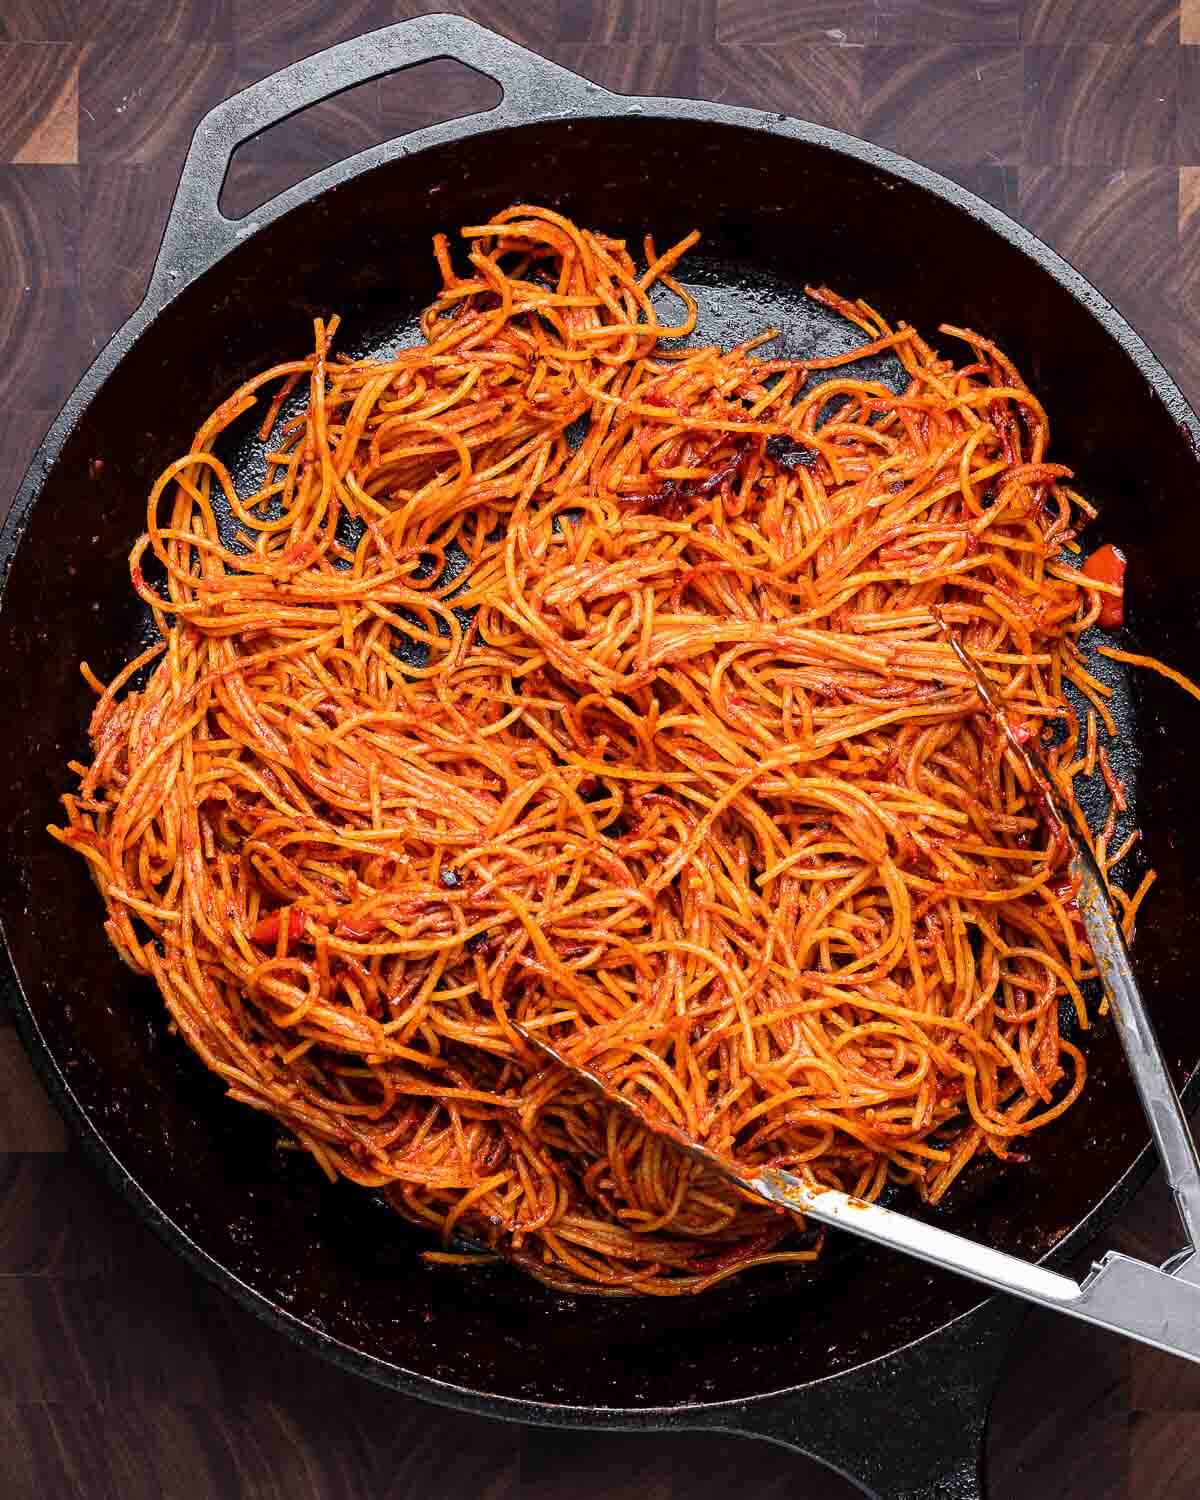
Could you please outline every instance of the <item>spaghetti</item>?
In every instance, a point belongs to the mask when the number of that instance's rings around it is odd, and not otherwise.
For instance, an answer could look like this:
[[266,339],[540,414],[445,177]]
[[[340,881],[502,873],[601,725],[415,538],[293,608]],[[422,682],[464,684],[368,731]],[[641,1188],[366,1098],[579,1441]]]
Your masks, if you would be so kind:
[[[842,359],[798,360],[692,342],[697,306],[674,274],[695,233],[663,253],[647,237],[640,271],[626,243],[521,205],[466,231],[466,268],[436,239],[442,289],[422,319],[423,342],[377,361],[335,356],[336,322],[316,322],[314,353],[263,371],[223,402],[154,487],[130,574],[162,637],[98,690],[91,746],[55,837],[89,861],[120,957],[157,983],[177,1030],[238,1101],[271,1114],[328,1172],[380,1190],[410,1219],[504,1255],[558,1288],[667,1294],[700,1290],[753,1264],[810,1260],[820,1248],[798,1222],[749,1200],[529,1049],[514,1021],[600,1073],[646,1113],[747,1164],[774,1164],[870,1198],[903,1183],[935,1203],[981,1153],[1014,1160],[1021,1141],[1068,1110],[1084,1085],[1084,1055],[1060,1030],[1060,1000],[1088,1026],[1082,991],[1092,969],[1058,846],[930,612],[936,608],[987,671],[1020,733],[1063,736],[1049,757],[1062,782],[1102,769],[1114,809],[1095,847],[1106,869],[1126,856],[1137,834],[1112,846],[1125,796],[1105,753],[1109,690],[1089,672],[1078,642],[1121,588],[1063,563],[1090,508],[1047,454],[1047,415],[1006,356],[982,335],[944,326],[963,357],[944,359],[912,328],[818,288],[811,295],[858,326],[865,342]],[[223,432],[272,390],[261,432],[271,446],[262,489],[241,497],[215,449]],[[903,366],[902,392],[837,367],[886,350]],[[657,291],[681,306],[673,326],[659,320]],[[284,403],[297,386],[309,394],[293,418]]]

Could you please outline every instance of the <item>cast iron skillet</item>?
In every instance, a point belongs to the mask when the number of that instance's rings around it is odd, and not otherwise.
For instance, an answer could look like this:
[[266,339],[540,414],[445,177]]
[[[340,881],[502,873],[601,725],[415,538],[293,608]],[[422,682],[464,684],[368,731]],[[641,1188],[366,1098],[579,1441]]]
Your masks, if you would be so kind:
[[[361,1190],[325,1187],[308,1161],[277,1151],[270,1123],[231,1103],[165,1027],[160,1003],[111,953],[86,871],[45,837],[91,704],[76,662],[111,675],[145,627],[130,599],[125,562],[152,478],[187,445],[198,420],[253,370],[307,348],[314,313],[342,312],[348,350],[393,345],[434,289],[429,237],[521,200],[550,201],[584,223],[670,237],[699,225],[705,241],[687,273],[703,299],[706,326],[729,338],[781,323],[784,348],[828,347],[846,334],[807,308],[797,289],[821,280],[931,331],[944,319],[988,331],[1014,356],[1054,415],[1054,447],[1104,509],[1097,535],[1118,537],[1130,555],[1131,634],[1194,675],[1200,668],[1200,619],[1189,562],[1199,545],[1197,421],[1168,377],[1121,318],[1062,260],[994,209],[935,174],[861,142],[779,116],[688,101],[620,99],[465,21],[433,16],[377,32],[295,65],[221,105],[198,126],[147,298],[77,387],[28,470],[0,543],[6,580],[0,624],[0,697],[8,716],[0,757],[0,811],[10,844],[0,875],[0,915],[16,980],[9,987],[18,1027],[43,1079],[102,1170],[173,1247],[245,1305],[310,1349],[396,1389],[490,1415],[567,1426],[715,1428],[767,1437],[811,1452],[879,1495],[978,1495],[978,1450],[1012,1307],[899,1258],[840,1243],[811,1277],[747,1277],[701,1299],[630,1302],[556,1296],[502,1266],[468,1278],[419,1264],[416,1234]],[[1101,1023],[1088,1045],[1092,1080],[1083,1102],[1037,1144],[1028,1168],[970,1183],[944,1215],[950,1226],[1017,1253],[1063,1258],[1095,1234],[1148,1171],[1147,1135],[1112,1032]],[[312,178],[236,225],[219,215],[216,201],[232,149],[267,126],[352,84],[435,57],[456,57],[498,80],[505,94],[497,109],[386,144]],[[1142,749],[1138,814],[1161,881],[1137,940],[1138,969],[1177,1078],[1193,1075],[1200,1057],[1200,939],[1178,832],[1200,707],[1146,676],[1121,708]]]

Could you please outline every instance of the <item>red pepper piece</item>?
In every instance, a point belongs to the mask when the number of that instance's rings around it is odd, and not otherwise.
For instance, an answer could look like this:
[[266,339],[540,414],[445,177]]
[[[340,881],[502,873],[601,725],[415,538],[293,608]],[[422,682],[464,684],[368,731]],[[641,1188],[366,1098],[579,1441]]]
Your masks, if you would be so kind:
[[[281,912],[277,911],[261,919],[256,925],[251,935],[254,943],[267,948],[274,948],[278,942]],[[284,952],[303,935],[306,919],[303,912],[293,907],[288,912],[287,940]]]
[[1124,622],[1124,580],[1127,560],[1123,552],[1111,544],[1105,544],[1092,553],[1083,566],[1084,575],[1099,582],[1115,585],[1122,591],[1120,595],[1102,594],[1097,624],[1109,630],[1121,626]]

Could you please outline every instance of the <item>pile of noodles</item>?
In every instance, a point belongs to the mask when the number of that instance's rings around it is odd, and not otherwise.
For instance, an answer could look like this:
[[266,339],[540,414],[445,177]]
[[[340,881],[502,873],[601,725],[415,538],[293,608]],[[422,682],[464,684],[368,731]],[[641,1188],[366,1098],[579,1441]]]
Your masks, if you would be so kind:
[[[773,1164],[869,1197],[900,1183],[935,1202],[981,1153],[1015,1159],[1022,1139],[1069,1108],[1084,1084],[1084,1057],[1060,1032],[1060,1000],[1088,1024],[1080,989],[1091,962],[1053,835],[930,612],[935,607],[985,668],[1020,731],[1044,737],[1062,781],[1101,770],[1113,805],[1095,849],[1110,869],[1137,838],[1114,835],[1125,797],[1106,755],[1109,689],[1087,672],[1077,640],[1116,589],[1069,565],[1085,504],[1047,453],[1047,415],[1002,351],[973,331],[943,327],[957,363],[863,304],[812,291],[865,335],[846,360],[795,360],[696,342],[694,303],[672,272],[696,237],[643,254],[542,208],[519,206],[465,231],[465,265],[436,240],[443,289],[422,319],[423,342],[381,361],[338,358],[334,324],[317,324],[314,354],[264,371],[224,401],[155,486],[130,569],[163,637],[103,688],[90,725],[94,753],[54,835],[89,861],[121,958],[156,981],[179,1033],[238,1101],[270,1113],[326,1170],[385,1192],[408,1218],[506,1256],[557,1287],[665,1294],[699,1290],[745,1267],[818,1253],[802,1223],[752,1202],[530,1049],[514,1020],[600,1073],[645,1112],[746,1165]],[[257,400],[271,451],[261,491],[240,497],[213,447]],[[883,350],[904,366],[906,389],[821,371]],[[664,327],[650,298],[657,286],[681,314]],[[298,385],[309,391],[299,416],[280,415]],[[1123,901],[1130,927],[1145,887]]]

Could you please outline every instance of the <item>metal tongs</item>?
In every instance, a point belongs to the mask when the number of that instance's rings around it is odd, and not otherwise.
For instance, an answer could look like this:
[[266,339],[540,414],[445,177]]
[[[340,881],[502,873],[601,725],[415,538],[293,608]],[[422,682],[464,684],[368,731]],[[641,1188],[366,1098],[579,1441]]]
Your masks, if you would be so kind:
[[754,1172],[715,1154],[668,1123],[650,1118],[594,1071],[570,1062],[554,1045],[519,1024],[515,1028],[529,1043],[651,1130],[748,1192],[772,1204],[1044,1306],[1200,1363],[1200,1159],[1133,974],[1129,953],[1108,889],[1089,847],[1075,829],[1041,754],[1020,743],[977,662],[939,620],[958,658],[972,676],[989,714],[1005,736],[1071,851],[1069,872],[1078,889],[1076,900],[1127,1059],[1190,1244],[1171,1256],[1161,1268],[1115,1251],[1106,1252],[1081,1282],[901,1213],[832,1189],[816,1189],[791,1173],[771,1168]]

